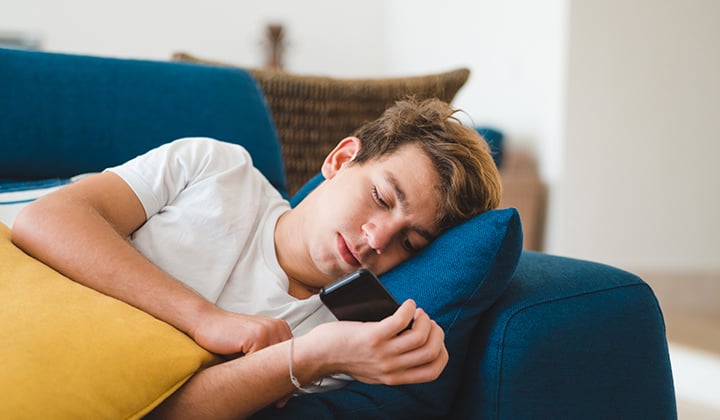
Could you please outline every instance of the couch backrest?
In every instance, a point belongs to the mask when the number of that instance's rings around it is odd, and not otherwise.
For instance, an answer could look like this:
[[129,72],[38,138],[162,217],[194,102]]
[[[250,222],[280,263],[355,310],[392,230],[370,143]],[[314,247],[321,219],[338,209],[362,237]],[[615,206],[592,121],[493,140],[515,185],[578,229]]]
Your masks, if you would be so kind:
[[[418,99],[437,98],[450,103],[469,77],[470,71],[466,67],[443,72],[413,76],[402,76],[378,78],[342,78],[313,75],[304,75],[282,71],[251,68],[245,68],[255,77],[267,100],[280,140],[284,159],[289,193],[294,194],[310,179],[317,174],[326,156],[340,140],[352,134],[362,125],[379,117],[385,110],[399,99],[412,96]],[[238,67],[231,63],[206,59],[182,52],[173,54],[173,60],[231,67]]]
[[0,180],[29,180],[73,176],[81,173],[94,172],[123,162],[154,147],[181,137],[205,136],[243,145],[250,151],[256,165],[281,192],[286,193],[286,185],[280,145],[265,100],[254,79],[244,70],[183,63],[96,57],[41,52],[0,49]]

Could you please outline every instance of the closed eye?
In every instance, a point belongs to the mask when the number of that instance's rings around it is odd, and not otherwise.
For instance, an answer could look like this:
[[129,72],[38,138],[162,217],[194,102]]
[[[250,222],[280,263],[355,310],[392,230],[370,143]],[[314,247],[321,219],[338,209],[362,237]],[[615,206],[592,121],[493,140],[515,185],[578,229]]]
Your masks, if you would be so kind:
[[412,244],[411,240],[407,237],[405,237],[402,243],[403,247],[408,253],[413,254],[415,254],[420,251]]
[[382,207],[387,209],[390,207],[389,206],[385,200],[381,197],[378,191],[376,186],[372,186],[372,194],[374,201],[380,205]]

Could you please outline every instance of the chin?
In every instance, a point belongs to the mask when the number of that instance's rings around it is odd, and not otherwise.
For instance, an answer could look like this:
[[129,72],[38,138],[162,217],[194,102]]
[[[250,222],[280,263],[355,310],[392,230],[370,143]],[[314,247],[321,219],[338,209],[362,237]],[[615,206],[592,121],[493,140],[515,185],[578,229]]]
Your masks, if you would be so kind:
[[328,258],[323,258],[318,260],[313,259],[315,270],[315,277],[313,280],[314,283],[324,285],[328,284],[333,281],[344,273],[342,268],[338,267],[337,263],[334,259]]

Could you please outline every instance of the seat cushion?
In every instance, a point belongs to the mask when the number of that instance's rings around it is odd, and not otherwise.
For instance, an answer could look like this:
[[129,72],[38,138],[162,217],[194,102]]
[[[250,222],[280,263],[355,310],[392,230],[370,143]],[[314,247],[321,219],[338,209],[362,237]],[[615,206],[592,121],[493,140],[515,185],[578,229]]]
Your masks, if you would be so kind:
[[131,306],[74,282],[27,255],[11,243],[9,229],[0,223],[0,338],[0,389],[2,393],[2,417],[7,418],[54,418],[59,419],[102,418],[115,419],[140,418],[188,380],[195,371],[214,362],[214,356],[195,344],[189,337],[167,324]]
[[[506,288],[518,262],[522,246],[522,229],[516,209],[502,209],[485,212],[444,233],[420,254],[379,278],[400,302],[411,297],[445,330],[445,341],[450,357],[449,363],[439,378],[434,382],[392,387],[354,382],[342,389],[321,394],[305,395],[291,399],[284,409],[271,407],[259,414],[258,418],[386,418],[390,419],[439,417],[447,414],[452,406],[455,394],[461,382],[470,339],[479,318],[499,297]],[[323,179],[319,175],[291,201],[297,204],[302,197]]]

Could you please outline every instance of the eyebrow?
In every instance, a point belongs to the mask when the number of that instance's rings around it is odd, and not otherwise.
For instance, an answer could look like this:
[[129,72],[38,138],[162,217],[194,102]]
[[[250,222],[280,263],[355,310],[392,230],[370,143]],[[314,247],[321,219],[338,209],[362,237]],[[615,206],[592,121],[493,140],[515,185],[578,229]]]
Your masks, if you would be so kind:
[[[400,186],[397,180],[393,174],[389,172],[385,174],[385,178],[392,188],[393,189],[402,210],[406,210],[408,206],[407,196]],[[429,242],[431,242],[435,239],[435,235],[434,235],[429,231],[420,226],[414,224],[410,227],[415,231],[421,236]]]

